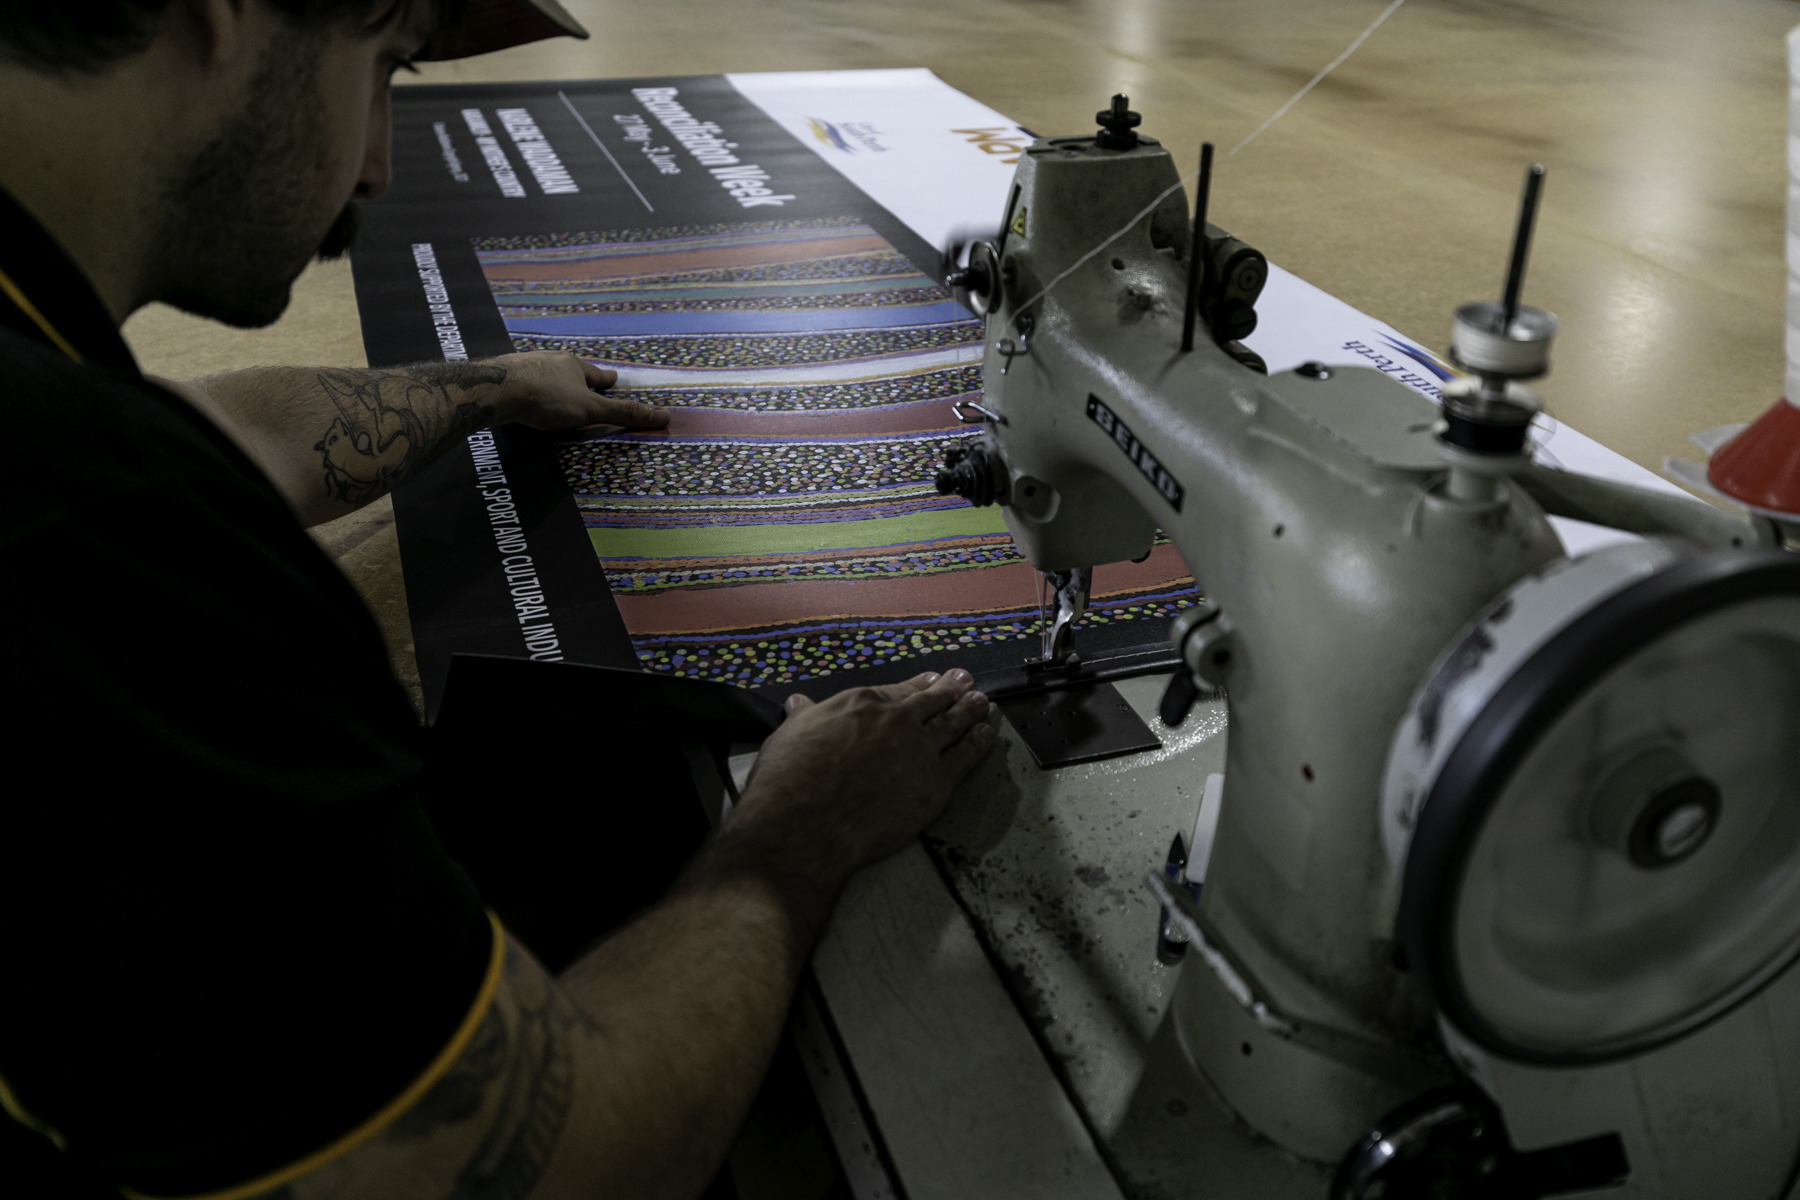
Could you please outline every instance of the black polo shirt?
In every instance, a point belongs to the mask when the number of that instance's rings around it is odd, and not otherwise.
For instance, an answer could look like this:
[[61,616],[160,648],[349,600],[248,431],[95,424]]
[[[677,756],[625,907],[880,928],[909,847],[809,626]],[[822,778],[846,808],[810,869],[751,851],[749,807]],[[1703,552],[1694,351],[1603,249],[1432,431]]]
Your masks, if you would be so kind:
[[0,906],[8,923],[0,1015],[0,1191],[9,1196],[254,1194],[369,1137],[448,1065],[483,1014],[499,970],[499,932],[467,877],[441,850],[417,803],[424,737],[363,602],[297,522],[272,484],[205,416],[145,380],[82,273],[20,206],[0,192],[0,403],[10,449],[0,515],[6,703],[0,759],[9,777],[0,811]]

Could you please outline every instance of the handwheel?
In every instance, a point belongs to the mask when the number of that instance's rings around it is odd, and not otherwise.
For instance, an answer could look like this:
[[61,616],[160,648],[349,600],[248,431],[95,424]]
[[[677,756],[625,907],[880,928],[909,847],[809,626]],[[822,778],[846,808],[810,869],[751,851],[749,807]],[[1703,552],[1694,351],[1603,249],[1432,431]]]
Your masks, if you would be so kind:
[[1746,999],[1800,956],[1800,554],[1755,550],[1701,553],[1644,541],[1557,563],[1517,584],[1475,621],[1429,671],[1395,737],[1383,797],[1383,837],[1404,884],[1397,931],[1412,968],[1419,971],[1445,1017],[1482,1048],[1524,1063],[1575,1065],[1632,1056],[1689,1032]]

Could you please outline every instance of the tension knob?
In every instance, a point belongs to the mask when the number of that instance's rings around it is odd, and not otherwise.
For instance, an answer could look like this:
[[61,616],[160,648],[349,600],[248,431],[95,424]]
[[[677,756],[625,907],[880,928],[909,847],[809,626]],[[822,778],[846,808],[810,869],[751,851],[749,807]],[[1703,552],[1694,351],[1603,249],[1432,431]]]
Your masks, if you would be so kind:
[[976,507],[989,506],[1003,497],[1006,477],[996,457],[980,446],[950,449],[945,453],[945,469],[936,474],[935,483],[937,492],[944,495],[953,494],[963,497]]

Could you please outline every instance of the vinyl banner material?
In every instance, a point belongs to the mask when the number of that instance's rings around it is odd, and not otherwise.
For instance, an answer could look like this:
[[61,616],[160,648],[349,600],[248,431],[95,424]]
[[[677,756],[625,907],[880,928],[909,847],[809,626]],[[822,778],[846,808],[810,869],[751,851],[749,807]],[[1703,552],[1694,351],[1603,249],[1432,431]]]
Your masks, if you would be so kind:
[[[979,673],[1015,666],[1038,645],[1037,575],[1012,548],[999,512],[937,494],[932,481],[948,450],[974,437],[950,406],[980,396],[981,326],[939,286],[935,244],[966,213],[1000,210],[1025,134],[921,72],[881,72],[856,113],[840,87],[807,89],[791,76],[756,78],[708,78],[399,89],[394,100],[396,186],[367,207],[354,269],[371,365],[558,349],[620,372],[620,392],[672,410],[671,427],[653,434],[592,433],[554,438],[511,426],[478,433],[394,497],[422,682],[432,710],[452,651],[464,650],[604,664],[815,695],[961,664]],[[1196,598],[1181,558],[1164,543],[1145,562],[1100,566],[1080,646],[1089,655],[1163,646],[1168,619]],[[867,101],[923,92],[937,102],[901,105],[910,122],[869,118]],[[960,153],[964,164],[924,186],[932,161]],[[916,228],[858,185],[866,180],[892,197]]]

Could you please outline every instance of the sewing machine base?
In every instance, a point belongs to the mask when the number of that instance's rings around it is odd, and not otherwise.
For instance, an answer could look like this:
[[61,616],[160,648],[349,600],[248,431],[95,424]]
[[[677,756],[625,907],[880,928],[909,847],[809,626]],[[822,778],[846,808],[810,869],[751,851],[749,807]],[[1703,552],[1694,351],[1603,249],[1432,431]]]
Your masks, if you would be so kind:
[[1097,682],[1088,685],[1001,698],[999,706],[1027,746],[1038,766],[1045,769],[1094,761],[1161,748],[1161,742],[1111,683]]

